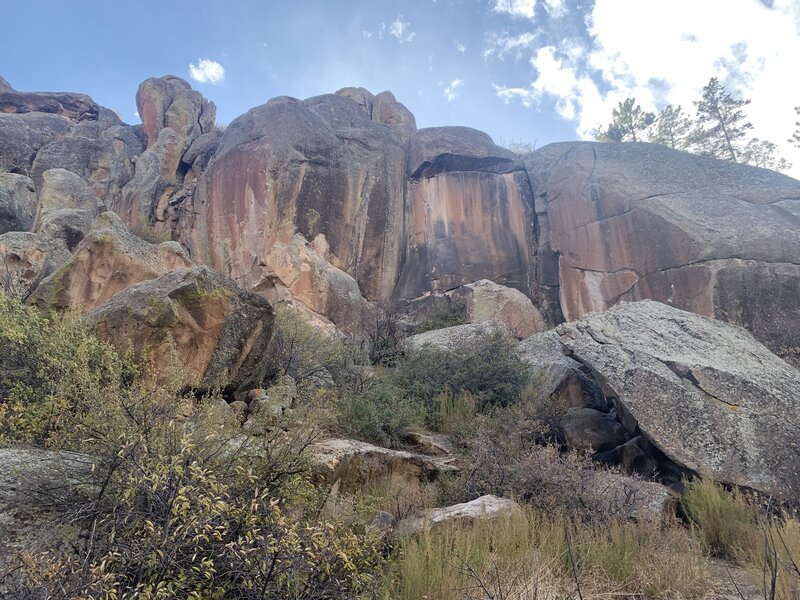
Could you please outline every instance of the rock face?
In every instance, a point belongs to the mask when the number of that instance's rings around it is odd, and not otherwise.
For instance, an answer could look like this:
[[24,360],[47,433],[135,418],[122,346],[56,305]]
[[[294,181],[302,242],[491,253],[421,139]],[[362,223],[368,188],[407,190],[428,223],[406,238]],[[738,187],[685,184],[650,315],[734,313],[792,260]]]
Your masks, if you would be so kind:
[[36,211],[36,201],[33,182],[30,178],[23,175],[8,173],[0,173],[0,234],[10,231],[28,231],[32,227],[34,215]]
[[131,234],[114,212],[104,212],[94,223],[90,231],[75,248],[71,257],[54,273],[47,277],[38,287],[32,299],[42,308],[63,310],[70,309],[87,312],[105,302],[115,294],[137,283],[156,278],[171,271],[189,268],[193,265],[177,242],[166,242],[157,245],[151,244]]
[[[550,145],[534,153],[528,164],[537,204],[540,226],[548,229],[536,257],[547,264],[557,262],[561,309],[568,321],[592,311],[604,310],[621,300],[653,299],[706,316],[743,325],[771,349],[784,356],[798,358],[800,310],[800,182],[771,171],[696,156],[651,144],[564,143]],[[540,272],[539,281],[553,278]]]
[[631,434],[640,433],[677,464],[698,473],[709,473],[718,481],[776,494],[797,495],[800,489],[798,432],[800,428],[800,372],[770,352],[742,328],[706,318],[653,301],[618,304],[605,313],[592,313],[575,322],[561,325],[557,328],[559,339],[575,359],[589,367],[609,398],[614,398],[623,423]]
[[101,336],[124,349],[130,341],[135,352],[150,352],[156,365],[169,365],[173,356],[190,370],[185,383],[196,382],[195,374],[202,388],[227,386],[235,389],[251,385],[263,379],[268,357],[265,352],[272,334],[273,316],[271,306],[263,297],[237,288],[233,282],[205,266],[173,271],[162,276],[127,287],[83,317]]
[[559,422],[566,442],[569,447],[579,450],[592,450],[601,452],[615,448],[626,442],[626,431],[614,414],[603,413],[595,409],[588,408],[574,408],[566,412]]
[[413,349],[429,348],[434,350],[457,351],[462,348],[474,345],[476,341],[493,334],[509,335],[508,331],[499,321],[483,321],[478,323],[461,325],[425,332],[408,337],[404,342],[407,347]]
[[395,294],[397,299],[414,299],[431,292],[447,291],[485,278],[530,294],[532,239],[533,201],[525,172],[509,151],[494,145],[487,135],[468,127],[422,129],[412,136],[407,170],[409,178],[406,203],[407,235],[406,257]]

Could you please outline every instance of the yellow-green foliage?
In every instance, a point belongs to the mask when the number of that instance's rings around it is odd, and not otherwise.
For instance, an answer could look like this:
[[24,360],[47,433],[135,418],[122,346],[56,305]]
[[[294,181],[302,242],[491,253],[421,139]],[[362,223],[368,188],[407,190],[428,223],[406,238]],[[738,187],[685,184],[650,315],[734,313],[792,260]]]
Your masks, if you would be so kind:
[[755,504],[754,500],[748,501],[738,491],[729,491],[705,477],[687,483],[687,488],[682,500],[682,506],[696,533],[709,553],[744,565],[751,571],[754,581],[765,598],[784,600],[797,600],[800,596],[800,522],[792,515],[776,515]]
[[76,315],[69,314],[62,317],[43,316],[35,308],[25,305],[17,298],[0,293],[0,440],[48,443],[54,442],[59,433],[69,429],[71,420],[78,414],[93,410],[104,403],[109,395],[113,395],[131,373],[110,344],[101,341],[86,330]]
[[396,566],[394,598],[413,600],[427,598],[439,600],[461,600],[466,598],[562,599],[571,596],[575,589],[570,547],[584,599],[611,596],[657,598],[703,598],[710,590],[711,584],[704,556],[680,528],[661,528],[654,524],[612,522],[601,525],[574,525],[557,515],[543,515],[528,507],[518,515],[477,523],[474,527],[446,526],[401,541],[400,557]]

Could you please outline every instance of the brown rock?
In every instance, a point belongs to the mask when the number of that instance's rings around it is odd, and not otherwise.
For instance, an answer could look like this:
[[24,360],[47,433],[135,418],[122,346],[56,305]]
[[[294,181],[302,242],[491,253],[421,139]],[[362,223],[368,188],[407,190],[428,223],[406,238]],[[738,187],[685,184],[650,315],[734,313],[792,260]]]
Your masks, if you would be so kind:
[[516,289],[500,285],[489,280],[484,279],[458,288],[452,295],[453,298],[460,299],[465,303],[467,321],[472,323],[489,320],[496,320],[504,324],[513,335],[519,339],[527,338],[545,329],[545,322],[540,312],[533,304],[529,297]]
[[29,113],[34,112],[52,114],[76,122],[86,120],[97,120],[100,108],[88,95],[71,93],[39,92],[21,92],[10,89],[10,86],[0,86],[0,112],[14,114]]
[[94,223],[90,231],[74,249],[73,254],[58,270],[43,281],[34,294],[33,300],[42,308],[63,310],[67,309],[78,310],[85,313],[104,303],[117,293],[134,284],[156,278],[171,271],[190,268],[192,264],[180,246],[174,242],[167,242],[157,245],[148,243],[129,232],[118,216],[112,212],[104,212]]
[[267,366],[265,351],[271,338],[273,318],[271,306],[263,297],[240,289],[231,281],[206,267],[197,267],[187,270],[177,270],[126,288],[84,316],[84,320],[96,329],[99,335],[125,349],[130,342],[137,353],[149,352],[156,365],[170,365],[173,356],[190,371],[185,378],[187,384],[199,381],[203,388],[226,386],[233,388],[251,387],[262,379]]
[[692,155],[651,144],[601,144],[581,142],[550,145],[535,152],[527,164],[541,211],[546,212],[548,248],[541,248],[538,257],[557,252],[562,310],[568,321],[590,312],[604,310],[621,300],[653,299],[706,316],[721,318],[747,327],[771,349],[791,358],[800,345],[800,264],[800,199],[800,182],[771,171]]

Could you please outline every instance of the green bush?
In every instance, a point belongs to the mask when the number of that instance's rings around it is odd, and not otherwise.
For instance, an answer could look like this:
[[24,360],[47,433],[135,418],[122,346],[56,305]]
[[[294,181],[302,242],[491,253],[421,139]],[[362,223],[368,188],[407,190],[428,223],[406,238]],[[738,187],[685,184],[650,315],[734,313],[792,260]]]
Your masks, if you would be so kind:
[[391,376],[382,373],[375,376],[363,393],[345,394],[340,402],[338,417],[340,427],[349,435],[362,440],[389,447],[400,445],[400,441],[404,430],[410,427],[421,426],[424,421],[424,415],[419,404],[409,397],[406,390],[396,385]]
[[446,328],[463,324],[467,322],[467,305],[462,299],[448,299],[447,304],[419,323],[415,328],[415,333],[422,333],[433,330]]
[[437,429],[441,426],[435,401],[442,392],[454,394],[467,391],[474,397],[480,411],[495,406],[503,406],[513,403],[528,383],[531,375],[530,369],[517,355],[511,342],[498,332],[484,335],[475,340],[471,346],[454,351],[449,351],[427,347],[410,351],[398,365],[394,374],[395,384],[406,390],[409,395],[425,407],[429,425]]

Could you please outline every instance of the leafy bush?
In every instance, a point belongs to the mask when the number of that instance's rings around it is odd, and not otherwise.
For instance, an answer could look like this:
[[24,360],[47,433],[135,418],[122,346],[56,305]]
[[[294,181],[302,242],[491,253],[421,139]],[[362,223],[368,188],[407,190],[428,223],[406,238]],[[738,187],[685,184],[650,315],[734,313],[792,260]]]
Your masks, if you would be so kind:
[[406,390],[395,384],[392,377],[385,374],[380,374],[375,376],[363,392],[354,394],[345,394],[340,402],[338,421],[341,428],[349,435],[362,440],[389,447],[398,446],[404,430],[410,427],[419,426],[424,422],[424,415],[419,404],[410,398]]
[[513,403],[530,379],[530,369],[516,354],[510,341],[499,332],[482,335],[469,347],[462,348],[457,351],[448,351],[428,347],[409,351],[398,365],[394,375],[396,384],[406,390],[408,394],[425,407],[430,426],[438,429],[441,425],[435,401],[443,391],[455,394],[466,391],[474,397],[480,410],[495,406],[503,406]]
[[122,388],[135,369],[120,358],[112,346],[96,338],[81,323],[76,314],[44,317],[36,308],[22,304],[20,299],[0,292],[0,440],[54,444],[61,433],[70,431],[72,421],[102,405],[108,395],[112,395]]
[[433,330],[446,328],[463,324],[467,322],[467,306],[465,301],[461,299],[452,299],[448,298],[447,304],[419,323],[415,329],[415,333],[422,333]]

